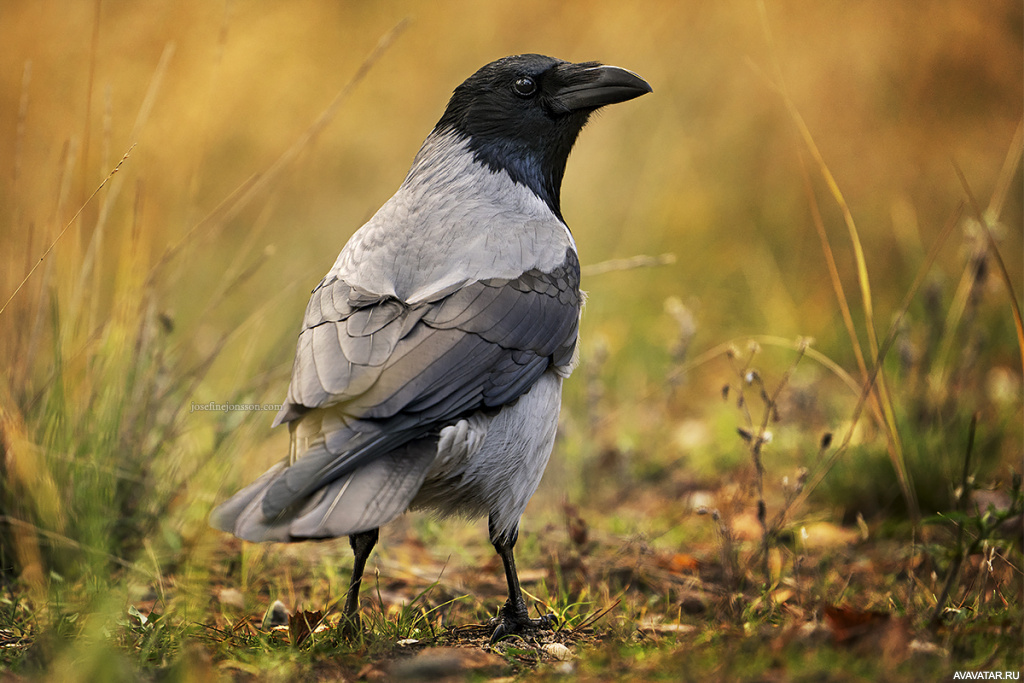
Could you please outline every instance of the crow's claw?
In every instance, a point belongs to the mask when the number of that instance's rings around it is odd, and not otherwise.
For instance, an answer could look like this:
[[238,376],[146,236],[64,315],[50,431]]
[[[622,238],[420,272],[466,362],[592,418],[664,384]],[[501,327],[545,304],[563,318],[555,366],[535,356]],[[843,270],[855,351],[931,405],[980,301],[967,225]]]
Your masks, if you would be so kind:
[[537,618],[529,618],[525,603],[514,606],[506,601],[497,618],[491,620],[492,625],[496,624],[496,628],[490,639],[490,643],[493,644],[506,637],[516,635],[521,635],[527,632],[539,630],[551,630],[557,623],[557,618],[552,612]]

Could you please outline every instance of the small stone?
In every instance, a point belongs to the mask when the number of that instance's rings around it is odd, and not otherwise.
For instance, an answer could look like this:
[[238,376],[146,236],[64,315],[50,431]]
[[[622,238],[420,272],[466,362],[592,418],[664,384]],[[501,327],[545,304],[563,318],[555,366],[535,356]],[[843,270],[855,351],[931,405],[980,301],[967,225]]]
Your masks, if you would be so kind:
[[262,626],[264,630],[269,630],[275,627],[288,625],[290,616],[287,608],[284,603],[279,600],[275,600],[273,604],[268,609],[263,619]]
[[574,658],[574,656],[571,650],[563,644],[555,642],[543,644],[543,650],[550,656],[559,661],[568,661]]

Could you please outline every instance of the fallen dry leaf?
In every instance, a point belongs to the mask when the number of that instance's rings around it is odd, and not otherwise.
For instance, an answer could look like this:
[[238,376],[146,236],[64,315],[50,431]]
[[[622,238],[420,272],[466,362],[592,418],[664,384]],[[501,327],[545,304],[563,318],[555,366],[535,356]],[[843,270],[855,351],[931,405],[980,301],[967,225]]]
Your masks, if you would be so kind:
[[843,607],[827,606],[824,611],[827,622],[832,631],[834,641],[837,645],[850,646],[861,652],[879,654],[888,666],[903,661],[909,656],[910,630],[907,618],[895,617],[887,613],[878,611],[861,611]]
[[567,531],[570,539],[576,546],[581,547],[586,545],[588,541],[589,535],[588,525],[586,521],[580,514],[578,507],[566,502],[563,506],[563,510],[565,514]]
[[324,624],[322,624],[323,615],[323,611],[299,611],[294,614],[290,615],[288,619],[288,627],[289,639],[292,644],[296,646],[300,645],[309,636],[311,632],[323,630]]
[[851,642],[873,632],[877,631],[888,623],[891,617],[888,613],[877,611],[862,611],[836,606],[826,606],[823,611],[835,641],[838,644]]
[[664,554],[657,555],[654,559],[655,563],[661,568],[673,573],[678,574],[698,571],[700,564],[698,559],[686,553],[675,553],[670,555]]

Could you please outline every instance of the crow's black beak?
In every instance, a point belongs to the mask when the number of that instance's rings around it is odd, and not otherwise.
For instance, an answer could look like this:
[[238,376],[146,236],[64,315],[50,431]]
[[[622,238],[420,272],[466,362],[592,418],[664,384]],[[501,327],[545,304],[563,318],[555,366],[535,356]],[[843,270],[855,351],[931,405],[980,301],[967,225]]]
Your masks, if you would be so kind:
[[565,113],[586,110],[593,110],[606,105],[627,101],[653,91],[651,86],[635,73],[618,67],[591,63],[583,64],[564,64],[559,67],[564,84],[551,99],[552,106],[558,111]]

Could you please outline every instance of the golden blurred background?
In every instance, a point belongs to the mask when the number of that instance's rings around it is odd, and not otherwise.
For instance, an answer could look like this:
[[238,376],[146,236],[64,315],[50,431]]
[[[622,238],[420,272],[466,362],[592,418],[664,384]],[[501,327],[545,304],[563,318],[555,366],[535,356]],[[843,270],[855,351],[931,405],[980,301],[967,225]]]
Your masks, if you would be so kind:
[[[874,297],[875,325],[884,333],[937,236],[966,196],[955,170],[958,165],[983,208],[995,190],[1024,107],[1023,8],[1015,1],[712,2],[345,2],[334,0],[283,2],[107,2],[14,0],[0,8],[0,300],[6,301],[52,243],[56,245],[3,312],[0,351],[11,359],[38,354],[19,379],[38,389],[49,375],[44,318],[53,313],[76,320],[77,335],[64,349],[72,360],[117,304],[120,289],[145,287],[177,354],[200,361],[223,345],[211,368],[188,394],[198,403],[243,395],[273,403],[284,397],[294,340],[306,299],[351,233],[394,192],[454,87],[481,65],[509,53],[538,52],[573,61],[596,60],[632,69],[652,83],[655,94],[600,113],[584,131],[570,160],[563,190],[563,209],[586,265],[638,255],[675,254],[673,264],[591,276],[583,329],[584,364],[595,348],[607,353],[605,391],[624,410],[664,382],[678,330],[664,303],[675,296],[690,310],[695,324],[692,354],[748,335],[805,336],[852,373],[853,358],[813,221],[820,209],[848,297],[856,304],[859,288],[847,226],[780,93],[788,93],[850,208],[863,244]],[[990,300],[976,324],[992,326],[991,362],[1019,398],[1020,376],[1007,295],[997,278],[989,279]],[[1022,197],[1020,170],[1014,172],[995,234],[1013,283],[1022,285]],[[965,217],[942,249],[929,280],[950,297],[976,240]],[[697,371],[678,408],[699,416],[730,370],[720,367]],[[380,39],[405,22],[362,79],[345,91]],[[268,435],[260,466],[283,454],[283,434]],[[567,388],[570,406],[586,403],[586,382],[581,378]],[[343,90],[341,104],[321,129],[315,123]],[[263,441],[270,413],[249,427]],[[131,148],[117,175],[107,176]]]
[[[567,171],[563,205],[585,264],[640,254],[675,253],[676,265],[593,278],[586,326],[603,330],[615,354],[655,342],[667,322],[636,329],[635,321],[658,317],[666,295],[699,301],[699,339],[706,345],[741,334],[809,335],[828,345],[838,325],[834,300],[813,228],[800,169],[802,144],[776,90],[774,61],[841,189],[862,233],[883,327],[933,240],[963,195],[952,165],[959,164],[980,202],[989,198],[1022,111],[1022,19],[1020,2],[768,2],[765,24],[757,2],[387,2],[5,2],[0,27],[0,139],[4,298],[131,145],[136,145],[116,178],[122,197],[111,207],[102,248],[104,258],[114,258],[140,203],[138,226],[153,259],[188,235],[188,256],[162,304],[184,323],[233,263],[248,264],[274,249],[263,268],[210,324],[233,324],[286,287],[265,314],[294,329],[306,297],[352,231],[394,191],[454,86],[484,63],[506,54],[535,51],[574,61],[595,59],[633,69],[653,83],[654,96],[600,114],[580,139]],[[383,34],[408,17],[408,26],[355,88],[316,142],[223,223],[194,228],[255,174],[264,172],[300,137],[346,84]],[[1020,175],[1002,218],[1006,229],[1003,251],[1017,283],[1021,276]],[[102,194],[57,245],[54,256],[89,245]],[[841,218],[812,168],[816,188],[842,264],[850,259]],[[956,277],[956,243],[944,252],[946,269]]]

